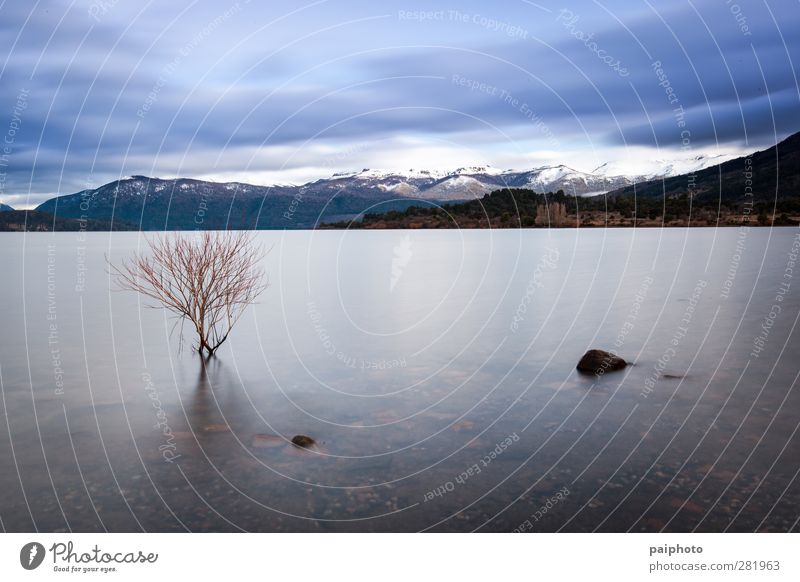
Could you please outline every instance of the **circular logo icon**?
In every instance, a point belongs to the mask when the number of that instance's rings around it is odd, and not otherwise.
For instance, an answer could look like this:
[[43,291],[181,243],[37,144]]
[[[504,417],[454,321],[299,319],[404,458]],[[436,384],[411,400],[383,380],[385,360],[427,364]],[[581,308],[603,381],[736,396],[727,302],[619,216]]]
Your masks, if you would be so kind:
[[45,549],[43,545],[37,542],[30,542],[23,546],[20,552],[20,562],[23,568],[27,570],[33,570],[40,566],[45,557]]

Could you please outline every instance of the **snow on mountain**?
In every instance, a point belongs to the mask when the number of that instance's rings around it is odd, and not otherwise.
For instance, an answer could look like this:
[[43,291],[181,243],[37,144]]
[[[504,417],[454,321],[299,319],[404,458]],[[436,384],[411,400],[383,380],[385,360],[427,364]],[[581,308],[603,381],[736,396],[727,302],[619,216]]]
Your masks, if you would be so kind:
[[542,192],[562,190],[573,195],[584,195],[603,192],[631,184],[632,180],[625,176],[595,175],[579,171],[564,165],[546,166],[523,171],[501,170],[487,165],[456,168],[451,171],[434,171],[411,169],[406,171],[366,169],[357,172],[339,173],[326,180],[320,180],[304,186],[304,193],[343,191],[353,194],[366,195],[373,191],[409,197],[439,200],[461,200],[481,197],[485,194],[500,188],[528,188]]
[[698,171],[708,167],[720,164],[740,156],[740,154],[727,153],[723,154],[707,155],[703,154],[686,158],[657,159],[637,161],[633,167],[623,161],[607,162],[593,169],[591,173],[596,175],[611,176],[627,175],[638,181],[643,181],[679,175]]
[[489,165],[484,165],[482,166],[472,166],[459,168],[451,172],[448,172],[448,175],[478,174],[493,175],[498,175],[504,173],[505,171],[493,167]]
[[335,180],[342,179],[381,180],[393,178],[419,180],[436,179],[446,176],[446,172],[438,171],[412,169],[404,170],[392,170],[372,169],[366,168],[360,171],[336,173],[332,175],[331,179]]
[[540,192],[556,191],[561,190],[570,195],[584,196],[607,191],[631,184],[633,180],[626,176],[597,175],[576,170],[564,165],[539,167],[525,172],[503,174],[504,178],[509,182],[509,186],[527,188]]
[[562,190],[569,195],[584,196],[600,194],[638,182],[695,171],[732,159],[734,155],[702,155],[686,158],[651,160],[633,166],[624,160],[604,163],[588,173],[562,164],[544,166],[523,170],[503,170],[487,165],[466,166],[451,170],[402,169],[386,169],[366,168],[356,171],[335,173],[331,176],[298,186],[283,185],[257,186],[233,182],[220,184],[186,179],[163,180],[141,176],[134,176],[118,185],[118,195],[174,195],[176,191],[191,192],[202,190],[210,192],[221,189],[241,195],[300,194],[304,196],[329,198],[338,195],[350,195],[368,198],[417,198],[435,200],[461,200],[477,198],[499,188],[526,188],[541,192]]
[[261,200],[276,196],[298,196],[328,200],[337,195],[373,199],[406,198],[451,201],[479,198],[492,191],[503,188],[525,188],[540,192],[553,192],[561,190],[571,196],[586,196],[600,194],[648,180],[667,177],[699,170],[735,158],[733,154],[718,154],[669,159],[655,159],[633,166],[624,160],[604,163],[588,173],[562,164],[544,166],[523,170],[503,170],[486,165],[466,166],[451,170],[401,169],[364,169],[352,172],[344,172],[298,186],[290,185],[255,185],[236,182],[219,183],[185,178],[161,179],[137,175],[107,184],[95,190],[83,191],[90,205],[105,204],[110,200],[122,201],[126,198],[149,201],[167,200],[172,205],[188,204],[198,196],[202,199],[240,198]]
[[530,181],[531,185],[537,184],[541,185],[553,183],[559,180],[566,179],[573,179],[580,178],[581,173],[563,165],[541,168],[533,170],[530,174],[532,176]]
[[378,184],[377,188],[382,191],[394,194],[394,195],[406,197],[416,197],[419,193],[419,188],[406,182],[398,182],[391,184]]
[[496,189],[501,186],[493,182],[487,183],[475,177],[464,174],[453,174],[439,181],[435,184],[419,192],[416,197],[440,200],[460,200],[472,198],[478,198],[491,191]]

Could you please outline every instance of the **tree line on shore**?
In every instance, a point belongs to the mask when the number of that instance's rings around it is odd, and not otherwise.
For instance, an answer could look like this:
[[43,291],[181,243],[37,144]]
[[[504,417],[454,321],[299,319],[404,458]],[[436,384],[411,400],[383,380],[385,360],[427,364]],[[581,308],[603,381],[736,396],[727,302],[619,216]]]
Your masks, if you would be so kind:
[[668,223],[689,221],[706,222],[721,218],[723,223],[739,222],[753,225],[789,225],[798,223],[791,217],[800,215],[800,200],[792,198],[781,199],[777,204],[764,201],[755,203],[701,199],[684,194],[663,198],[643,198],[602,196],[580,197],[567,195],[564,191],[538,193],[528,189],[502,189],[487,194],[478,199],[447,204],[426,202],[401,210],[365,214],[360,221],[330,225],[335,227],[362,228],[380,227],[395,228],[413,228],[506,227],[510,228],[559,226],[600,225],[609,220],[624,223]]

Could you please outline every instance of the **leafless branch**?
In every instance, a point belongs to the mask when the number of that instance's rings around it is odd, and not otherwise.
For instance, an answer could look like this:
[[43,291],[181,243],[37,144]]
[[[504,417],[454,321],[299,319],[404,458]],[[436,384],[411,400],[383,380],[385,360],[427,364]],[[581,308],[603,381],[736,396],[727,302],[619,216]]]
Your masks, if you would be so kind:
[[139,292],[194,326],[198,339],[197,350],[210,356],[226,339],[246,307],[252,303],[267,287],[263,268],[259,266],[266,253],[261,246],[254,243],[252,235],[246,232],[216,232],[204,231],[195,235],[178,234],[166,235],[154,239],[149,243],[150,253],[136,253],[130,261],[123,261],[119,267],[111,265],[112,274],[120,288]]

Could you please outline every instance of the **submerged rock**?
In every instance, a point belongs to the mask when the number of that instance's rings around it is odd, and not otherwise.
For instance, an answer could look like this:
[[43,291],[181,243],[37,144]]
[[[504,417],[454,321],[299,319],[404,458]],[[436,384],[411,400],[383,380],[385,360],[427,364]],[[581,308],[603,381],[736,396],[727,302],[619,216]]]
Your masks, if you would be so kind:
[[272,448],[286,445],[286,441],[285,438],[277,435],[265,434],[257,434],[253,437],[252,444],[253,448]]
[[303,435],[295,435],[290,441],[296,446],[304,448],[307,448],[315,444],[315,440],[310,437]]
[[207,425],[203,427],[203,432],[226,432],[231,430],[227,424],[210,424],[212,425]]
[[619,370],[624,368],[628,365],[626,361],[620,357],[612,353],[602,350],[593,349],[586,352],[577,365],[577,370],[584,373],[599,375],[603,375],[605,372]]

